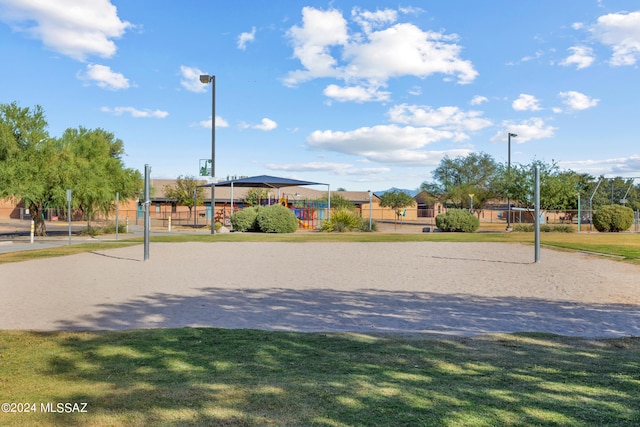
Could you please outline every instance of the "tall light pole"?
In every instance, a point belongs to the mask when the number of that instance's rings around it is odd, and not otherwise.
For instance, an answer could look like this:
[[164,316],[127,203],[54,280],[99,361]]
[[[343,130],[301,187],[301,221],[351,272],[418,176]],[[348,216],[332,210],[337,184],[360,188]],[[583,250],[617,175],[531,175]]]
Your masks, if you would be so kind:
[[212,115],[211,150],[211,176],[212,180],[211,185],[211,234],[215,234],[215,187],[214,183],[215,171],[215,105],[216,89],[215,76],[211,75],[200,75],[199,78],[202,84],[212,84]]
[[[510,184],[510,175],[511,155],[511,138],[513,137],[517,137],[517,134],[516,134],[509,132],[508,135],[508,168],[507,170],[509,182]],[[511,220],[511,214],[510,197],[509,193],[507,193],[508,199],[508,209],[507,226],[506,231],[510,232],[511,231],[512,231],[511,223],[510,218]]]

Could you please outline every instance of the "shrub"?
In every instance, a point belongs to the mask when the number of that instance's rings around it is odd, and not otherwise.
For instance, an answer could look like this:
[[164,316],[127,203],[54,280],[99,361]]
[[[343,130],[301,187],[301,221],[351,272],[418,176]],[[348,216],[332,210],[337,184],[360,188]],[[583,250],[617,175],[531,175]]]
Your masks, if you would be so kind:
[[441,214],[436,217],[436,226],[444,231],[451,232],[475,232],[479,226],[479,219],[468,212],[468,211],[460,209],[450,209],[445,214]]
[[609,205],[601,207],[593,213],[593,226],[600,232],[619,232],[628,230],[634,222],[634,213],[632,209],[628,207],[620,205]]
[[[116,230],[115,222],[114,224],[110,224],[102,227],[98,226],[89,226],[80,232],[81,235],[87,235],[93,237],[100,235],[111,234],[115,234]],[[122,224],[118,224],[118,233],[126,233],[126,225]]]
[[[567,233],[571,233],[575,231],[570,225],[559,225],[553,226],[545,224],[540,225],[540,232],[554,232]],[[534,232],[534,224],[517,224],[514,228],[514,232]]]
[[[363,231],[365,231],[365,221],[356,213],[348,209],[340,209],[331,213],[331,219],[324,222],[321,228],[321,231],[330,232]],[[366,221],[366,231],[368,231],[368,221]]]
[[258,206],[254,206],[243,209],[231,215],[230,219],[234,230],[239,232],[250,231],[258,231],[259,229],[257,222],[257,218],[258,214],[262,207]]
[[261,209],[258,213],[256,220],[260,231],[270,233],[290,233],[295,232],[298,228],[298,220],[295,215],[291,210],[284,206],[278,204]]

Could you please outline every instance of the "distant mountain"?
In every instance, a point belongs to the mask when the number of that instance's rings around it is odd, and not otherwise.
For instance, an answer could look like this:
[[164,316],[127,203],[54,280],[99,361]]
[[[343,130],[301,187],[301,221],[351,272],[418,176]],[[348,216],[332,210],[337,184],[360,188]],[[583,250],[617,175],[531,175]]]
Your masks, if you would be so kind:
[[414,197],[418,194],[420,190],[416,190],[402,189],[394,187],[393,187],[386,190],[378,191],[374,191],[374,194],[379,197],[380,197],[385,193],[389,191],[401,191],[408,194],[412,197]]

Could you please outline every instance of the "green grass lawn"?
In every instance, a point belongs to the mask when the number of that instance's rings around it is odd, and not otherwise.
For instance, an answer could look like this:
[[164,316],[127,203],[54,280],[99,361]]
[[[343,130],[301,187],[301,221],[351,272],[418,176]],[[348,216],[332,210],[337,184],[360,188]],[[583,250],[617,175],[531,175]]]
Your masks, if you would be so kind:
[[[181,328],[116,332],[65,332],[47,333],[0,331],[0,401],[7,402],[37,403],[37,413],[0,413],[0,425],[87,425],[106,426],[118,425],[323,426],[496,426],[500,425],[631,426],[640,425],[640,338],[588,340],[540,334],[499,335],[470,338],[444,338],[421,336],[266,332],[261,331]],[[42,413],[40,403],[87,403],[86,413]]]

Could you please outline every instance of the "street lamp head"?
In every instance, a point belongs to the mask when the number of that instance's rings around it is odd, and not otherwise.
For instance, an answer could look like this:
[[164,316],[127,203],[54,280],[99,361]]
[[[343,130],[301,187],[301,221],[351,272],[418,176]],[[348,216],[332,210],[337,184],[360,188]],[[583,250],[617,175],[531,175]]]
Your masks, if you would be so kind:
[[211,79],[212,80],[211,76],[207,75],[200,75],[199,78],[201,83],[206,84],[210,83]]
[[511,137],[517,137],[518,135],[514,133],[509,133],[508,136]]

